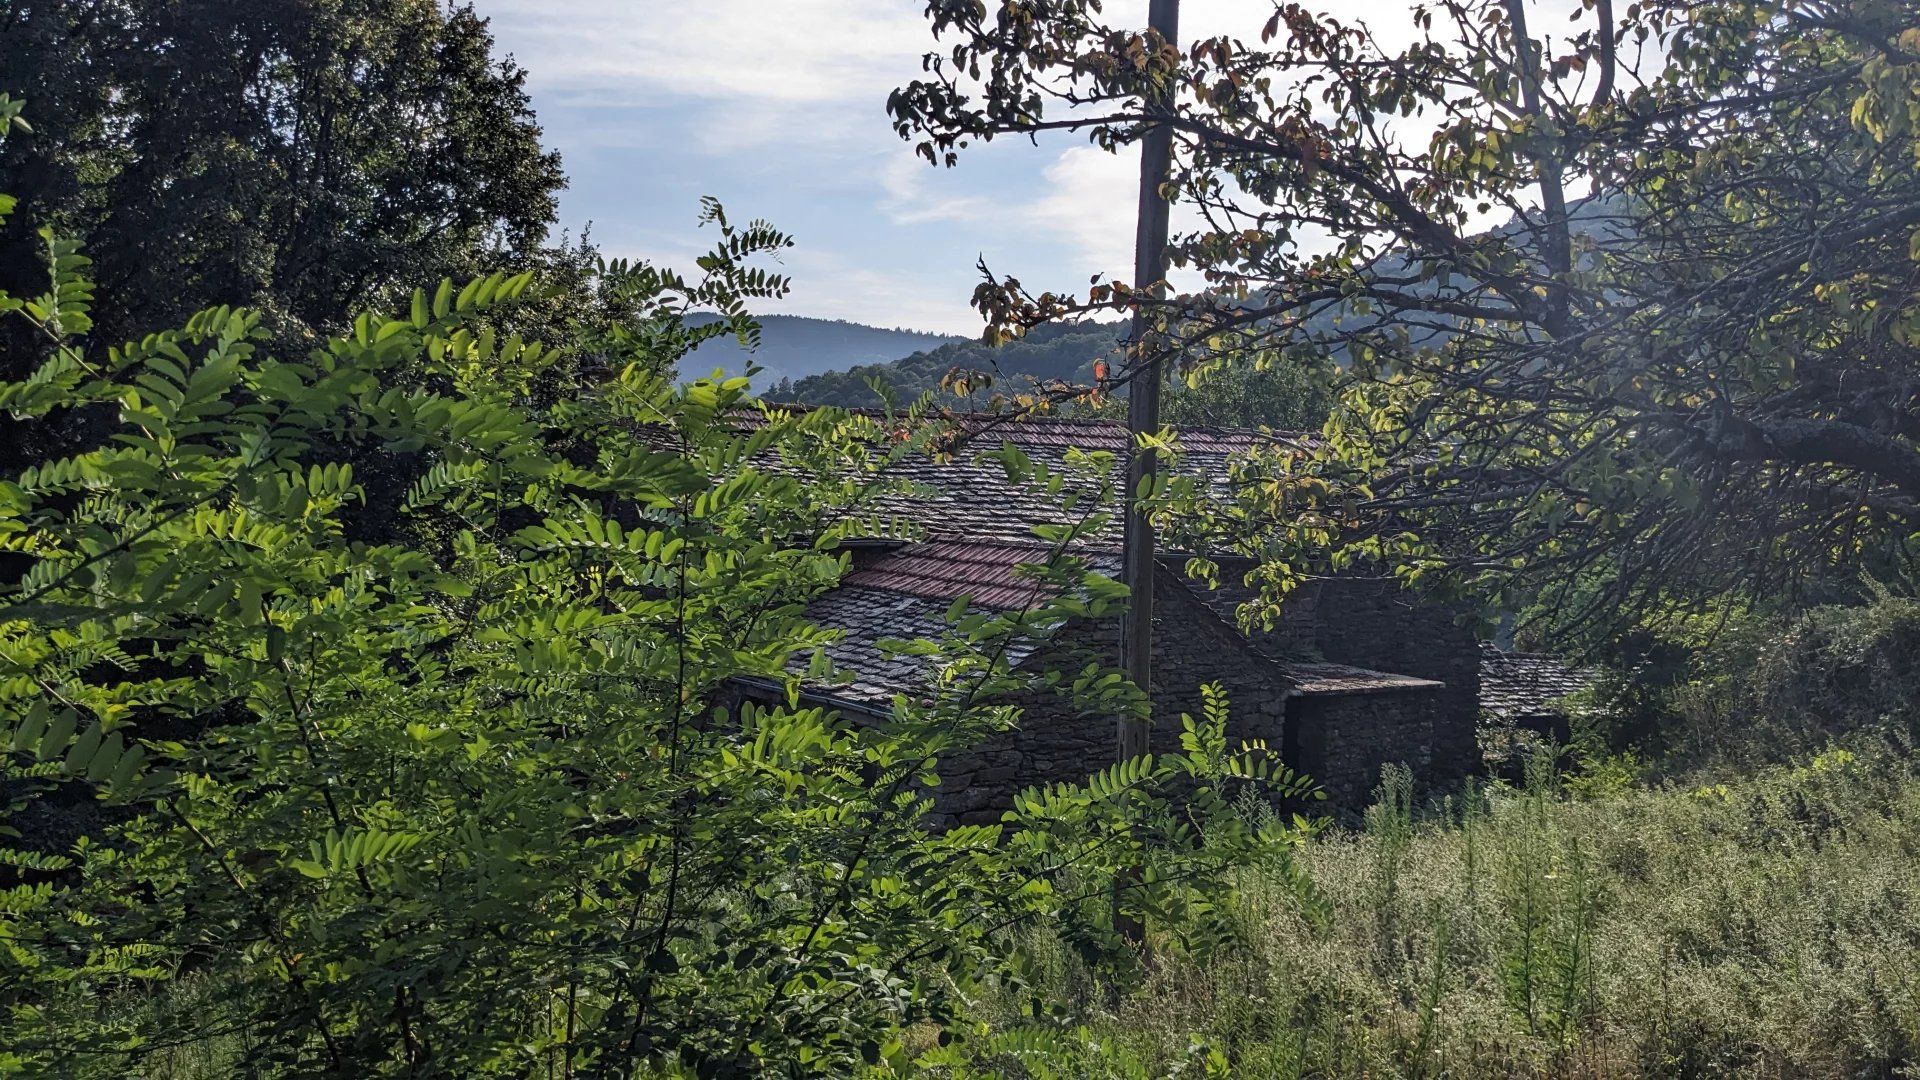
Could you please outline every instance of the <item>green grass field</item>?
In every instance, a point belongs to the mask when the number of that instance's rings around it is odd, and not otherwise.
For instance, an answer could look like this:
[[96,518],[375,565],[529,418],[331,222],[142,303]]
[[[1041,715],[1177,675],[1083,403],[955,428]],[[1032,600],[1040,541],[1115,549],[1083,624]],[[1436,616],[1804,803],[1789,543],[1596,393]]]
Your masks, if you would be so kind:
[[1856,752],[1838,749],[1726,785],[1641,787],[1572,796],[1544,769],[1524,788],[1496,787],[1435,812],[1413,815],[1398,785],[1388,784],[1364,831],[1327,834],[1304,854],[1307,888],[1282,880],[1250,881],[1238,906],[1239,942],[1202,964],[1170,954],[1147,961],[1130,989],[1096,985],[1063,946],[1037,941],[1050,993],[1076,1018],[1050,1031],[1004,1007],[990,1014],[1001,1043],[978,1058],[981,1075],[1094,1076],[1897,1076],[1920,1055],[1920,789],[1906,753],[1887,747]]

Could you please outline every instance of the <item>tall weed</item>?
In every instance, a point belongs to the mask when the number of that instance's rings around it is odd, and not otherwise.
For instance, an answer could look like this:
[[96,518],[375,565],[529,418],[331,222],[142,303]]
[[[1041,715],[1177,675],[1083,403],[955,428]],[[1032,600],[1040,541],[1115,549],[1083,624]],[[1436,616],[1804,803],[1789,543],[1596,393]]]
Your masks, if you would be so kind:
[[[1198,965],[1167,956],[1149,963],[1117,1004],[1082,1013],[1088,1044],[1059,1075],[1098,1077],[1139,1075],[1328,1076],[1904,1076],[1920,1058],[1920,791],[1912,757],[1882,740],[1833,748],[1723,784],[1634,788],[1617,794],[1572,797],[1551,759],[1533,769],[1524,785],[1469,789],[1439,813],[1417,816],[1391,776],[1361,831],[1332,832],[1309,846],[1293,870],[1307,880],[1245,885],[1239,950]],[[993,1075],[1041,1075],[1010,1066]]]

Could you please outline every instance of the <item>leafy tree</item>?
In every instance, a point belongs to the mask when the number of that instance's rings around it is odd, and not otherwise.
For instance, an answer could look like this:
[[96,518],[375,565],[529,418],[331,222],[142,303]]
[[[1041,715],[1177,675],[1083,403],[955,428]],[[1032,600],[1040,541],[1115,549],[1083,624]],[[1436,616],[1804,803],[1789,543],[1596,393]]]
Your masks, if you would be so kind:
[[[678,387],[658,373],[705,337],[752,330],[740,306],[786,287],[752,263],[787,241],[761,224],[735,228],[714,208],[720,238],[697,279],[631,266],[620,279],[643,324],[608,330],[603,377],[573,396],[543,401],[536,385],[561,355],[482,321],[532,293],[526,272],[415,292],[397,315],[367,313],[297,360],[276,357],[260,313],[222,306],[115,349],[91,344],[89,263],[70,240],[52,237],[49,293],[0,299],[0,311],[57,343],[30,378],[0,383],[0,406],[14,417],[96,405],[116,418],[103,440],[0,480],[0,549],[13,568],[0,588],[0,766],[11,806],[31,808],[64,787],[100,800],[103,818],[63,850],[0,849],[0,1074],[113,1076],[166,1070],[170,1050],[188,1044],[251,1076],[849,1075],[869,1063],[908,1067],[907,1028],[961,1035],[960,998],[984,979],[1018,989],[1024,961],[1003,933],[1047,919],[1093,947],[1117,948],[1108,918],[1116,865],[1140,868],[1117,887],[1122,914],[1179,929],[1190,947],[1225,939],[1234,866],[1287,856],[1296,827],[1248,822],[1230,798],[1245,785],[1298,790],[1256,747],[1229,748],[1222,700],[1186,725],[1185,753],[1119,764],[1083,784],[1025,793],[1003,825],[934,830],[926,817],[941,755],[1018,723],[1017,695],[1062,692],[1098,714],[1143,707],[1140,694],[1107,670],[1023,673],[1008,661],[1016,645],[1070,618],[1102,616],[1122,591],[1069,553],[1105,503],[1008,448],[1004,467],[1063,499],[1074,523],[1047,530],[1054,555],[1029,569],[1046,600],[1014,613],[955,611],[948,641],[898,643],[930,666],[927,692],[898,700],[889,723],[865,726],[793,698],[802,678],[833,678],[802,605],[845,570],[839,540],[877,528],[867,501],[900,493],[887,462],[925,449],[882,423],[829,408],[796,414],[755,405],[739,379]],[[365,494],[343,450],[424,455],[430,463],[406,495],[411,528],[375,544],[349,536]],[[778,705],[741,700],[741,679],[788,691]],[[1112,462],[1079,461],[1096,487]],[[695,327],[694,305],[722,316]]]
[[[1244,428],[1264,427],[1289,431],[1317,431],[1327,420],[1341,375],[1329,357],[1302,356],[1289,359],[1258,353],[1251,355],[1220,356],[1205,364],[1190,364],[1162,399],[1162,422],[1176,428],[1215,427]],[[1102,409],[1116,419],[1124,419],[1124,398],[1109,398]]]
[[[1211,526],[1270,556],[1268,581],[1281,588],[1310,568],[1382,559],[1410,578],[1498,593],[1562,626],[1685,611],[1752,594],[1778,594],[1860,566],[1905,567],[1920,489],[1913,292],[1920,29],[1911,6],[1864,0],[1645,0],[1627,7],[1589,0],[1566,33],[1547,35],[1524,0],[1444,0],[1418,8],[1411,45],[1391,47],[1363,26],[1279,4],[1255,38],[1224,36],[1177,46],[1105,18],[1092,0],[1036,0],[995,6],[932,0],[928,15],[950,47],[890,102],[899,127],[932,160],[952,163],[969,141],[1053,129],[1080,131],[1110,149],[1136,142],[1149,125],[1171,125],[1178,146],[1169,185],[1206,223],[1175,245],[1175,260],[1206,272],[1211,289],[1156,308],[1181,348],[1206,352],[1226,329],[1292,356],[1344,351],[1360,377],[1315,454],[1256,462]],[[976,298],[989,317],[1013,326],[1145,301],[1109,284],[1075,298],[989,282]],[[1176,85],[1174,104],[1156,108],[1154,86]]]
[[[218,303],[248,303],[277,338],[303,348],[342,328],[341,314],[443,276],[471,277],[495,266],[536,258],[555,215],[555,193],[564,183],[557,154],[542,149],[519,67],[493,58],[487,24],[470,8],[425,0],[129,0],[110,4],[54,0],[0,10],[0,87],[33,103],[33,134],[9,140],[0,158],[0,187],[25,201],[1,238],[0,289],[27,296],[45,288],[45,268],[29,239],[47,223],[84,244],[94,261],[104,340],[119,341]],[[13,424],[2,460],[16,467],[75,436],[58,428]],[[44,343],[13,327],[0,342],[0,377],[19,379],[31,371]]]

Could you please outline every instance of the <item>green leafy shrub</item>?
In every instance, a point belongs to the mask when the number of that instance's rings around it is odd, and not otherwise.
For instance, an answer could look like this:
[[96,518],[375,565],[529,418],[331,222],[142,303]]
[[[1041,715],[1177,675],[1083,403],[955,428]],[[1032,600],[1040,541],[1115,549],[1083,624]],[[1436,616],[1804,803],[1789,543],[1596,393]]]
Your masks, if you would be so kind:
[[1826,605],[1782,614],[1747,614],[1720,625],[1659,641],[1650,651],[1662,654],[1658,662],[1613,669],[1586,697],[1592,726],[1575,734],[1585,767],[1594,774],[1591,784],[1617,787],[1637,773],[1683,777],[1704,772],[1727,777],[1818,754],[1834,742],[1907,745],[1920,735],[1920,676],[1920,602],[1869,583],[1858,603]]

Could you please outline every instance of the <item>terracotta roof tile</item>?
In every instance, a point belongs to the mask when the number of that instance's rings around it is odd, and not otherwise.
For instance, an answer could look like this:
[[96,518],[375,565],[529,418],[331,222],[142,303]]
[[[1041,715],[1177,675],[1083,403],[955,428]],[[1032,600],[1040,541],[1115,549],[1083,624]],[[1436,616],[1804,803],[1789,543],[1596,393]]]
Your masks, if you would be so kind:
[[[842,700],[880,710],[897,694],[912,693],[924,687],[927,660],[923,657],[890,655],[879,644],[886,640],[942,639],[948,634],[947,612],[955,598],[967,595],[974,606],[1006,611],[1021,608],[1041,598],[1037,585],[1017,568],[1044,560],[1048,550],[1038,545],[933,541],[903,549],[845,577],[840,587],[817,598],[808,607],[807,616],[819,625],[842,631],[842,638],[826,650],[834,665],[853,679],[843,686],[821,689]],[[1006,648],[1005,659],[1016,666],[1031,655],[1037,643],[1019,641]],[[1118,573],[1117,559],[1098,554],[1088,561],[1102,573]]]
[[[951,600],[966,595],[977,605],[1001,609],[1021,608],[1041,598],[1038,583],[1019,569],[1022,565],[1043,562],[1047,556],[1046,549],[1033,545],[936,540],[907,548],[864,569],[849,574],[842,583],[845,587],[874,588],[929,598]],[[1095,568],[1107,573],[1118,572],[1117,560],[1101,557],[1094,560]]]

